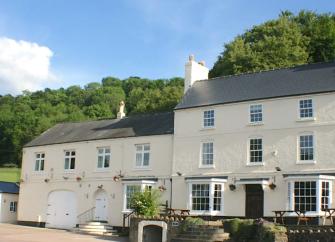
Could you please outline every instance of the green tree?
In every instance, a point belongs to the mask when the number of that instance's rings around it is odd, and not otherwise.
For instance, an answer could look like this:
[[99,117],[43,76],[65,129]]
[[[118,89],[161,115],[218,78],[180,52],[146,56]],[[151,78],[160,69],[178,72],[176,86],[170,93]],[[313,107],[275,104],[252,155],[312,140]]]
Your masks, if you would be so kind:
[[219,76],[266,70],[277,68],[289,67],[301,64],[329,61],[335,59],[335,18],[333,14],[317,14],[313,12],[306,11],[302,11],[296,16],[290,12],[285,11],[275,20],[268,21],[252,28],[225,45],[223,52],[219,55],[217,60],[210,72],[210,77],[215,77]]

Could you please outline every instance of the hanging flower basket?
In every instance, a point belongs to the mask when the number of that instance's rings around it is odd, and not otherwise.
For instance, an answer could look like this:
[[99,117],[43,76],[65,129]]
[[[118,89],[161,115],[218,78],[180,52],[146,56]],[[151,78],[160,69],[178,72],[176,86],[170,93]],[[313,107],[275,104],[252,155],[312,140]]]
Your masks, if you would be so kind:
[[232,192],[233,191],[236,189],[236,185],[232,184],[229,184],[229,188]]
[[162,185],[157,188],[162,192],[166,191],[168,189],[164,186]]
[[114,175],[113,180],[116,182],[120,181],[120,176],[115,176]]
[[47,178],[43,180],[45,181],[43,182],[47,183],[51,180]]
[[270,184],[269,185],[270,189],[273,190],[276,188],[276,184],[272,183]]
[[79,183],[82,179],[82,177],[76,177],[76,179]]

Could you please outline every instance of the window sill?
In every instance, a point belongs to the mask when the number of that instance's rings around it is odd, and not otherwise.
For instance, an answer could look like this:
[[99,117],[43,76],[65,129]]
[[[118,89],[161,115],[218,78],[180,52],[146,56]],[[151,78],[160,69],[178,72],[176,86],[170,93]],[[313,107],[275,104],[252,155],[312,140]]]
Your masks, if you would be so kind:
[[253,163],[247,163],[246,167],[247,166],[251,166],[249,167],[258,166],[265,166],[265,162],[255,162]]
[[33,171],[32,175],[37,176],[42,176],[46,173],[43,171]]
[[190,213],[190,215],[201,216],[223,216],[223,212],[213,211],[197,211],[191,210]]
[[120,212],[124,214],[128,214],[134,211],[132,210],[123,210]]
[[108,173],[112,171],[108,168],[104,168],[106,169],[100,168],[102,169],[97,169],[93,172],[96,173]]
[[295,121],[298,122],[311,122],[316,121],[316,117],[312,117],[310,118],[299,118]]
[[203,127],[199,130],[201,131],[214,130],[215,130],[215,126],[211,126],[213,127]]
[[153,170],[149,167],[136,167],[132,169],[135,171],[149,171]]
[[75,170],[73,169],[69,170],[64,170],[64,174],[74,174],[75,172]]
[[297,161],[296,164],[299,165],[314,164],[316,164],[316,160],[312,160],[308,161],[307,160],[305,161]]
[[201,165],[200,164],[199,169],[215,169],[215,165]]
[[264,125],[264,122],[249,122],[249,124],[247,126],[251,127],[256,126],[260,126]]

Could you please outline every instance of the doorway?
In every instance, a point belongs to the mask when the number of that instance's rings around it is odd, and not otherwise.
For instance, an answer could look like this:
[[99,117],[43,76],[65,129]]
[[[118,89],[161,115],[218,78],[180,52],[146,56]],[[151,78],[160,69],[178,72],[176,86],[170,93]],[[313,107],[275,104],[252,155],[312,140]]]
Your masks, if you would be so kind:
[[263,215],[264,207],[264,192],[261,184],[246,184],[245,187],[246,194],[245,215],[248,218],[256,219],[257,218],[262,218],[264,214]]
[[96,193],[95,200],[95,213],[94,220],[99,221],[107,221],[108,219],[108,204],[107,193],[104,191],[99,191]]

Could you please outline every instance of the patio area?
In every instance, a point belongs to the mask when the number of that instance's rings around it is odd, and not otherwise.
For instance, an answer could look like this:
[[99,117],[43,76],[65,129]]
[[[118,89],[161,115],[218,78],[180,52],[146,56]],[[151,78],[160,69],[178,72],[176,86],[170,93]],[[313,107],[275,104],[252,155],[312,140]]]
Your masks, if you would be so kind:
[[0,224],[0,242],[46,242],[44,241],[53,242],[65,241],[68,242],[102,242],[106,241],[113,242],[128,242],[128,238],[124,237],[100,237],[87,235],[77,234],[63,230],[50,229],[31,227],[17,225],[7,224]]

